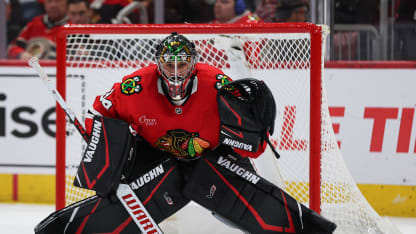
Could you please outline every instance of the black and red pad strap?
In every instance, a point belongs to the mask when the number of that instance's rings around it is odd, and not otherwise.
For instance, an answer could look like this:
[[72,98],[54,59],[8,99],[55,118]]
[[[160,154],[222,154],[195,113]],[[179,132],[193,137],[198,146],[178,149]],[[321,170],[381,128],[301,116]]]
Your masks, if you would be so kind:
[[113,192],[115,192],[120,182],[123,167],[128,157],[130,156],[131,148],[134,142],[134,138],[130,132],[128,124],[123,121],[105,117],[99,117],[95,116],[93,120],[93,124],[90,138],[77,171],[76,177],[74,181],[75,186],[96,191],[97,195],[101,197],[104,197]]

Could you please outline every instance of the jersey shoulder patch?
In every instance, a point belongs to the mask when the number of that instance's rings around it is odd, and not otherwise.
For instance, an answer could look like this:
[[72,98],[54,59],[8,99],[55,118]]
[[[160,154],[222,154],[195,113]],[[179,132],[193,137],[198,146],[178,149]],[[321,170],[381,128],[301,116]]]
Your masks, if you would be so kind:
[[231,82],[233,80],[230,77],[224,74],[217,74],[216,77],[216,81],[217,79],[215,86],[218,89],[222,88],[225,85]]
[[142,87],[140,83],[141,79],[141,76],[130,76],[132,77],[128,77],[125,79],[123,81],[120,85],[120,89],[122,94],[127,95],[131,95],[136,93],[140,93],[140,92],[142,89]]
[[139,93],[153,81],[150,80],[156,79],[157,75],[157,69],[156,65],[150,65],[148,66],[140,69],[128,75],[124,76],[121,83],[120,84],[120,88],[121,94],[126,95],[131,95]]

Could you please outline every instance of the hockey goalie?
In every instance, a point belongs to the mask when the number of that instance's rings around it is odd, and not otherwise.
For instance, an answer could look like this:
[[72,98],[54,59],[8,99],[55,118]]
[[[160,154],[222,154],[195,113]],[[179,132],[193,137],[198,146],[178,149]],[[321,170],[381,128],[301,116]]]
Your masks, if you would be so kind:
[[96,195],[54,212],[35,227],[35,233],[161,233],[158,224],[170,217],[192,201],[209,211],[213,218],[246,233],[333,233],[336,225],[297,201],[283,190],[260,176],[253,167],[249,159],[260,157],[269,142],[268,137],[273,133],[276,110],[276,105],[270,90],[263,81],[251,78],[233,81],[219,69],[198,62],[198,55],[193,43],[181,34],[172,33],[157,45],[155,57],[156,63],[138,70],[124,77],[121,82],[115,83],[108,92],[96,98],[88,113],[85,124],[90,137],[73,185],[95,191]]

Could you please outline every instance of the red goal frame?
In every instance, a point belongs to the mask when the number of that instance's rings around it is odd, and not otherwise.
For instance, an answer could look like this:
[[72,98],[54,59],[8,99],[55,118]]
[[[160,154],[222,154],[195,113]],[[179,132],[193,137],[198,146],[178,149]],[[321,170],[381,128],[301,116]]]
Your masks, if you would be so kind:
[[[267,23],[254,25],[244,24],[240,25],[234,24],[173,24],[129,25],[125,24],[121,25],[66,25],[60,28],[57,35],[57,90],[65,100],[66,94],[66,38],[68,34],[87,34],[91,33],[110,34],[158,34],[176,32],[183,34],[188,34],[203,33],[221,34],[222,33],[279,33],[306,33],[310,34],[311,42],[310,67],[310,122],[309,145],[310,149],[309,182],[309,196],[310,200],[309,207],[319,213],[320,211],[321,199],[321,162],[321,106],[322,86],[321,81],[323,64],[322,53],[323,31],[322,27],[311,23]],[[65,133],[66,135],[65,113],[57,103],[56,111],[56,210],[61,209],[65,207],[65,155],[66,150]]]

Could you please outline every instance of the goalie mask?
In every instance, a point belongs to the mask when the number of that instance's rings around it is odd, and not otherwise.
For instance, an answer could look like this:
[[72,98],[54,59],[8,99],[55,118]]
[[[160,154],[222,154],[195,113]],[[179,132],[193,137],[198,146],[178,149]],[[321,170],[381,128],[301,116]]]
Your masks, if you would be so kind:
[[174,32],[170,36],[166,37],[158,46],[156,50],[156,62],[160,73],[162,77],[162,87],[172,101],[180,101],[186,98],[190,91],[192,81],[191,77],[194,70],[197,59],[197,53],[195,49],[195,45],[185,37]]

